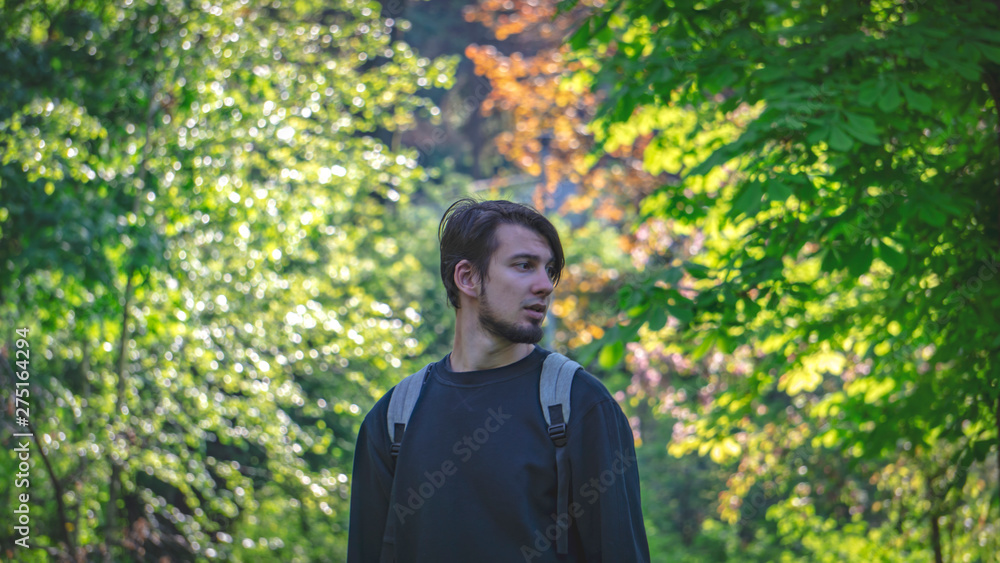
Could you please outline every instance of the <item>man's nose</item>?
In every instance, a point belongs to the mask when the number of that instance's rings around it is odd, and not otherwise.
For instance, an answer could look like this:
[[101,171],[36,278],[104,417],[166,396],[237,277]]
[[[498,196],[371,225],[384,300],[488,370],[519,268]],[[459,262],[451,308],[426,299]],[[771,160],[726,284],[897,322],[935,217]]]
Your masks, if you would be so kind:
[[542,271],[536,278],[533,289],[533,293],[545,296],[549,295],[554,289],[554,285],[547,272]]

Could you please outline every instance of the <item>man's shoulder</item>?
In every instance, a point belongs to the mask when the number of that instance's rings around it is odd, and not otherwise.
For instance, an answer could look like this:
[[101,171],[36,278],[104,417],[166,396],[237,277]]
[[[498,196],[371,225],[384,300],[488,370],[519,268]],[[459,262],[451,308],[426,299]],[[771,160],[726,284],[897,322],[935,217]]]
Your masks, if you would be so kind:
[[381,397],[368,412],[365,417],[362,424],[370,438],[378,440],[383,436],[387,436],[387,418],[388,406],[395,387],[395,386],[384,393]]
[[614,401],[613,397],[602,381],[582,367],[575,374],[571,398],[573,400],[575,409],[582,414],[588,411],[592,406],[605,401]]
[[[573,408],[576,409],[578,404],[585,409],[592,405],[605,400],[613,400],[612,396],[601,380],[581,366],[575,373],[572,386],[571,399],[574,403]],[[572,355],[565,355],[570,359],[575,361]],[[546,350],[547,355],[554,352]]]
[[601,380],[581,366],[574,374],[570,397],[571,406],[570,419],[570,428],[578,428],[587,424],[586,420],[590,419],[594,416],[601,418],[625,418],[616,400]]
[[[407,374],[404,378],[400,378],[395,385],[382,395],[367,414],[364,419],[363,424],[367,429],[369,433],[375,436],[384,436],[388,437],[387,424],[387,415],[390,402],[393,395],[399,384],[405,378],[413,374]],[[420,368],[415,374],[423,371],[423,367]]]

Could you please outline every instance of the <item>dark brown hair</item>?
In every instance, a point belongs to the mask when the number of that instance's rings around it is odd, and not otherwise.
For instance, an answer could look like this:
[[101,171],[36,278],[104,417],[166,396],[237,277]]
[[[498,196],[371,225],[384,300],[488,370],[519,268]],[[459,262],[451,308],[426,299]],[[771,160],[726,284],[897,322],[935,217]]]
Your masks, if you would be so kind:
[[458,290],[454,281],[454,274],[457,264],[463,260],[469,260],[475,273],[483,280],[487,279],[489,264],[499,244],[496,235],[497,228],[504,224],[519,225],[535,231],[548,242],[553,254],[553,266],[552,283],[557,284],[565,264],[564,254],[557,230],[550,221],[530,206],[503,200],[479,201],[469,198],[463,198],[452,204],[441,219],[438,232],[441,255],[441,275],[450,303],[457,309],[459,305]]

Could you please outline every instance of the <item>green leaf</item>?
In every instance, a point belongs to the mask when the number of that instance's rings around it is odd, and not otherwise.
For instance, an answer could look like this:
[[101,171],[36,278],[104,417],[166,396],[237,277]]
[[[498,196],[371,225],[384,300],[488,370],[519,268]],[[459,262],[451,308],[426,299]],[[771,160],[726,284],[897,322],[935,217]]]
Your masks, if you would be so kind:
[[589,43],[591,38],[596,38],[599,42],[607,44],[614,36],[608,26],[610,19],[614,13],[621,4],[623,0],[619,0],[616,4],[606,11],[599,12],[588,18],[572,36],[569,41],[572,48],[577,50],[585,48]]
[[794,194],[792,187],[785,183],[779,180],[775,180],[768,183],[767,188],[767,196],[769,201],[779,202],[783,202],[785,201]]
[[684,263],[684,268],[694,279],[707,279],[709,275],[709,268],[703,265],[691,262]]
[[852,243],[856,243],[860,239],[867,233],[854,223],[846,223],[843,228],[842,231],[845,235],[848,241]]
[[918,211],[918,216],[925,221],[935,227],[944,227],[946,220],[946,216],[935,208],[926,206],[924,207],[920,207]]
[[718,67],[711,73],[702,79],[701,84],[705,89],[714,94],[717,94],[730,87],[737,78],[737,74],[730,67]]
[[691,356],[696,361],[702,358],[711,349],[717,338],[717,334],[713,332],[705,336],[701,343],[692,351]]
[[687,174],[687,176],[698,176],[706,174],[716,167],[722,165],[731,160],[745,154],[747,147],[754,147],[758,141],[761,134],[757,128],[749,128],[736,140],[724,145],[713,151],[711,155],[700,163]]
[[662,270],[662,274],[659,276],[659,280],[670,286],[677,284],[682,279],[684,272],[683,268],[678,267],[667,267]]
[[560,15],[570,11],[577,6],[579,0],[560,0],[557,4],[557,8],[556,15]]
[[868,272],[871,266],[874,256],[873,248],[869,245],[865,244],[860,244],[853,249],[848,255],[846,264],[848,268],[848,272],[855,277],[859,277]]
[[957,72],[962,77],[969,81],[978,81],[980,78],[981,69],[979,64],[966,60],[962,60],[951,65],[951,69]]
[[996,47],[985,43],[978,43],[975,46],[981,53],[987,59],[995,63],[1000,64],[1000,47]]
[[886,113],[890,113],[895,111],[903,101],[898,88],[894,83],[889,83],[887,87],[879,99],[878,106],[880,110]]
[[598,43],[602,45],[606,45],[611,42],[614,38],[614,34],[612,30],[609,26],[605,25],[601,30],[594,34],[594,38]]
[[760,208],[763,188],[762,184],[755,182],[745,182],[742,187],[742,191],[735,200],[729,214],[730,217],[737,217],[741,214],[745,214],[748,218],[754,216]]
[[879,252],[879,257],[896,272],[902,271],[905,268],[907,261],[906,255],[897,251],[889,245],[883,243],[878,246]]
[[616,366],[624,358],[625,346],[623,342],[618,340],[604,346],[599,353],[598,362],[601,367],[605,369],[610,369]]
[[829,140],[830,147],[841,152],[846,152],[850,150],[854,143],[848,135],[835,123],[831,128]]
[[824,272],[833,273],[841,269],[842,265],[839,254],[833,248],[829,248],[824,251],[821,264],[821,268]]
[[741,298],[745,308],[745,314],[748,319],[753,319],[759,314],[761,310],[761,306],[751,299],[747,298]]
[[885,86],[884,81],[877,79],[871,79],[861,84],[859,90],[858,97],[858,101],[862,106],[869,107],[873,106],[878,101],[881,96]]
[[821,142],[826,141],[830,136],[833,129],[829,126],[815,128],[807,135],[806,140],[810,145],[816,145]]
[[932,109],[932,102],[930,97],[924,94],[911,89],[907,84],[901,83],[900,85],[905,95],[908,106],[915,110],[926,114],[930,114]]
[[648,324],[647,328],[651,331],[655,332],[661,330],[666,324],[668,318],[665,309],[662,307],[655,307],[650,310],[648,317]]
[[638,332],[645,323],[645,319],[634,319],[627,325],[619,326],[620,330],[618,338],[619,341],[624,343],[628,342],[632,342],[636,340]]
[[980,462],[984,461],[989,454],[995,444],[993,440],[988,439],[984,440],[977,440],[972,447],[973,457],[976,461]]
[[586,47],[591,37],[591,26],[594,16],[592,16],[583,22],[583,23],[577,31],[573,33],[568,42],[571,47],[576,50],[580,50]]
[[685,325],[693,319],[693,311],[690,307],[682,305],[667,305],[667,309],[672,316],[678,319],[678,321]]
[[647,301],[640,304],[630,308],[626,313],[629,318],[635,318],[644,313],[649,309],[650,305]]
[[866,116],[863,116],[849,112],[844,112],[847,121],[841,125],[853,136],[864,143],[874,145],[880,145],[881,143],[878,137],[878,129],[874,120]]
[[720,333],[716,341],[716,344],[719,351],[727,355],[732,354],[736,346],[736,342],[725,333]]

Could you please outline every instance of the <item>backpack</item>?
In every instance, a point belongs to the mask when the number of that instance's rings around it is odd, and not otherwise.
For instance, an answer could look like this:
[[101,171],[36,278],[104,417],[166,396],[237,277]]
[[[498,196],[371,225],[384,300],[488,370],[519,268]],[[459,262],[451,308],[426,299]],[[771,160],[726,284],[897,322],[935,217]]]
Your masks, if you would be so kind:
[[[539,399],[550,437],[556,447],[557,493],[557,523],[563,530],[557,541],[557,555],[568,555],[568,520],[568,513],[569,465],[565,446],[567,442],[566,428],[570,418],[570,394],[574,375],[581,365],[563,355],[552,352],[544,360],[539,383]],[[390,400],[387,413],[387,427],[392,444],[390,451],[394,461],[398,456],[406,426],[425,382],[430,363],[396,385]],[[395,542],[395,520],[390,509],[382,545]],[[395,471],[391,496],[395,499]]]

